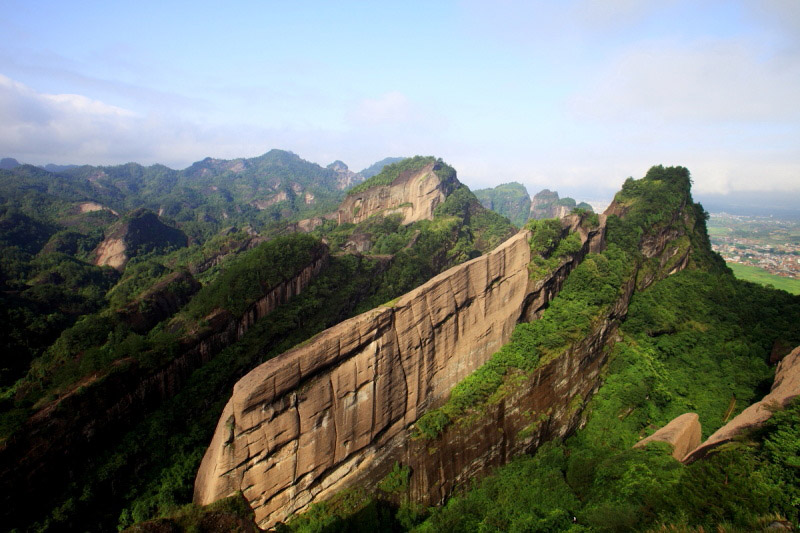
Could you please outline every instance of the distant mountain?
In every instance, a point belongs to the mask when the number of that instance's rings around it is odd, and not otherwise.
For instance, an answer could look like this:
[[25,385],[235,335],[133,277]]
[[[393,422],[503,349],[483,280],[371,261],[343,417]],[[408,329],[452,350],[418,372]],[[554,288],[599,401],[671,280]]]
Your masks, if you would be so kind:
[[2,158],[0,161],[0,169],[6,170],[10,170],[21,165],[16,159],[12,158]]
[[67,171],[67,170],[78,167],[78,165],[65,165],[51,164],[47,164],[41,167],[49,172],[55,173]]
[[359,183],[364,181],[365,177],[361,174],[352,172],[346,164],[340,160],[336,160],[325,168],[335,171],[338,177],[337,179],[338,187],[341,190],[349,188]]
[[406,158],[400,157],[387,157],[360,171],[359,174],[363,176],[366,180],[367,179],[376,175],[382,171],[384,167],[390,164],[400,162]]
[[511,222],[520,227],[530,219],[562,218],[576,208],[584,209],[593,213],[591,205],[585,202],[578,203],[570,197],[559,198],[558,192],[545,189],[530,198],[525,187],[521,183],[513,182],[492,188],[477,190],[475,194],[481,202],[483,206],[507,217]]
[[521,184],[513,181],[512,183],[502,184],[494,188],[482,189],[474,191],[475,196],[479,199],[481,203],[485,208],[490,209],[506,217],[516,226],[521,227],[528,220],[530,211],[531,200],[525,187]]

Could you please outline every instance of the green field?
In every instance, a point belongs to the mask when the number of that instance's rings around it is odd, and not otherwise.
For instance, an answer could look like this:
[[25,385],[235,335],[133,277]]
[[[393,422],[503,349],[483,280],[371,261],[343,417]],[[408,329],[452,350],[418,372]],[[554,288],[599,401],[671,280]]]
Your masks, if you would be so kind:
[[770,285],[777,289],[780,289],[796,295],[800,294],[800,280],[774,275],[761,268],[737,263],[727,263],[737,278],[765,285]]

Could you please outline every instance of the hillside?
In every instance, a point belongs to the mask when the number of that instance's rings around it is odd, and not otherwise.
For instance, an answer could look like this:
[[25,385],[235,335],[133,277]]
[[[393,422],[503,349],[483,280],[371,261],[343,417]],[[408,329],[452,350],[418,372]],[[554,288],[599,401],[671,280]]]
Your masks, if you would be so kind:
[[519,183],[513,182],[511,183],[498,185],[497,187],[486,189],[481,189],[473,191],[483,206],[496,212],[508,218],[514,224],[521,228],[529,218],[531,200],[525,187]]
[[496,212],[508,218],[516,226],[521,227],[530,219],[562,218],[577,209],[593,212],[592,208],[588,203],[582,202],[578,203],[573,199],[568,197],[560,198],[557,192],[545,189],[529,198],[527,190],[521,183],[512,182],[507,184],[502,184],[492,188],[475,190],[475,194],[483,206]]
[[[304,531],[324,528],[384,530],[567,530],[576,516],[582,531],[622,530],[663,524],[710,528],[728,522],[749,531],[771,516],[796,522],[792,437],[798,418],[793,405],[750,432],[742,443],[723,446],[689,465],[675,461],[664,444],[633,446],[683,414],[695,413],[705,439],[770,390],[775,364],[800,342],[800,302],[797,297],[737,280],[710,249],[702,206],[693,202],[687,169],[654,167],[640,180],[628,179],[603,216],[580,210],[559,219],[531,220],[518,234],[505,217],[485,208],[444,160],[420,156],[397,161],[341,195],[342,203],[327,212],[310,209],[266,223],[249,195],[265,184],[254,168],[310,190],[312,165],[289,153],[272,151],[260,160],[205,160],[193,166],[192,187],[238,187],[230,227],[198,215],[211,205],[202,200],[189,221],[158,213],[157,190],[177,195],[183,171],[128,165],[56,176],[26,164],[0,173],[0,275],[4,344],[0,390],[0,476],[3,524],[23,530],[110,530],[118,527],[198,529],[201,523],[253,528],[256,524]],[[127,262],[116,269],[94,265],[101,242],[126,242]],[[323,169],[331,189],[356,177],[339,160]],[[750,480],[728,486],[724,479]]]
[[[261,235],[231,227],[203,241],[186,242],[179,229],[165,225],[156,214],[141,207],[119,217],[78,178],[74,182],[88,190],[61,199],[43,189],[56,207],[82,216],[109,217],[99,236],[106,239],[93,247],[16,211],[7,211],[7,251],[26,243],[30,247],[13,255],[22,260],[19,278],[5,280],[7,287],[27,289],[21,292],[3,292],[9,298],[9,342],[0,409],[0,456],[4,521],[28,529],[62,527],[100,531],[155,516],[190,501],[193,475],[222,406],[217,400],[239,377],[261,361],[358,312],[395,298],[449,267],[491,250],[514,231],[507,221],[483,208],[450,169],[450,191],[427,217],[404,226],[396,215],[375,214],[362,222],[339,225],[328,219],[304,236],[293,222],[272,225]],[[32,278],[45,280],[48,292],[54,284],[88,279],[67,277],[67,261],[107,277],[91,282],[92,305],[73,312],[47,337],[36,336],[33,327],[40,311],[56,303],[40,302],[17,319],[22,304],[15,299],[28,294]],[[89,260],[101,262],[109,242],[125,245],[127,264],[115,264],[120,271],[90,265]],[[53,275],[30,269],[58,258]],[[26,336],[39,341],[26,357],[21,357]],[[26,196],[9,179],[8,190],[19,199]],[[54,252],[74,244],[72,252],[85,259]],[[334,165],[339,175],[347,172],[342,165]],[[37,188],[47,182],[37,173]]]
[[[316,377],[304,385],[302,374],[292,383],[274,381],[277,395],[298,386],[305,391],[297,407],[322,420],[312,432],[314,442],[326,443],[326,428],[345,440],[345,450],[304,447],[302,426],[299,446],[282,448],[277,441],[255,463],[270,469],[272,452],[306,472],[292,491],[276,484],[280,471],[274,470],[266,486],[259,485],[262,474],[236,459],[238,439],[250,443],[248,425],[258,424],[258,418],[238,419],[237,408],[249,412],[261,402],[281,401],[257,391],[260,383],[294,358],[304,359],[304,348],[287,353],[241,381],[217,431],[225,433],[225,452],[213,459],[223,441],[215,438],[205,460],[244,468],[242,483],[257,496],[256,520],[267,526],[291,508],[302,509],[317,498],[330,501],[289,522],[288,529],[306,531],[329,523],[341,528],[373,527],[404,530],[426,519],[424,504],[441,503],[455,486],[508,461],[512,463],[428,517],[420,526],[423,531],[498,529],[567,530],[576,516],[582,531],[626,529],[660,521],[710,526],[729,520],[748,530],[776,516],[797,520],[790,502],[797,487],[796,474],[780,469],[797,447],[788,441],[768,457],[756,448],[725,452],[683,467],[660,447],[631,448],[639,439],[689,408],[699,411],[704,436],[755,399],[771,372],[765,362],[774,345],[798,345],[800,302],[793,296],[736,281],[709,247],[702,207],[692,203],[686,169],[654,167],[643,180],[629,180],[608,210],[607,233],[582,260],[570,231],[550,233],[552,224],[532,223],[530,237],[534,281],[526,290],[549,286],[552,273],[572,263],[562,287],[547,290],[549,305],[531,308],[537,297],[523,297],[521,307],[502,296],[522,317],[507,345],[453,389],[445,403],[410,392],[378,401],[388,433],[373,426],[351,425],[364,418],[355,411],[348,415],[348,386],[358,390],[364,383],[332,379],[335,389],[326,389],[327,378]],[[457,380],[465,374],[448,371],[446,360],[476,349],[473,341],[465,350],[444,341],[417,342],[407,337],[399,317],[423,294],[435,302],[436,286],[465,271],[469,263],[456,268],[387,307],[363,316],[364,325],[342,325],[343,331],[357,331],[365,344],[349,343],[351,355],[327,351],[325,333],[316,340],[322,351],[345,366],[380,355],[384,376],[395,376],[392,365],[402,365],[406,383],[416,383],[424,374],[404,364],[418,359],[403,350],[433,344],[434,369]],[[756,440],[777,445],[780,432],[795,431],[797,417],[790,411],[770,422]],[[489,290],[513,291],[515,274],[500,272],[488,278]],[[206,461],[198,479],[198,501],[206,501],[209,478]],[[740,468],[756,473],[758,480],[726,486]],[[473,323],[443,302],[431,312]],[[741,298],[742,305],[723,314],[715,305]],[[434,321],[428,334],[449,338],[444,325]],[[408,401],[415,409],[404,415],[394,410],[395,401]],[[397,331],[396,341],[377,341],[370,335]],[[370,467],[331,467],[329,460]],[[375,437],[382,439],[359,452],[357,447]],[[313,479],[336,471],[334,482]],[[267,443],[282,424],[266,429]],[[757,312],[778,306],[783,314]],[[786,483],[795,488],[777,498]],[[748,323],[747,334],[732,325]],[[701,367],[703,382],[691,379]],[[226,484],[220,494],[236,489]],[[713,514],[702,511],[713,504]]]

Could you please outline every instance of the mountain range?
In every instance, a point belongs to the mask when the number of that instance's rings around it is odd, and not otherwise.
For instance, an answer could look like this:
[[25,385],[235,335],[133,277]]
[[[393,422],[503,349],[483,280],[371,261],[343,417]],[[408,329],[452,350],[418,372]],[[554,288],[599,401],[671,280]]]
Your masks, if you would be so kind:
[[800,430],[800,351],[800,297],[737,280],[709,245],[704,207],[694,201],[687,168],[655,166],[640,180],[628,179],[603,214],[547,189],[530,198],[523,185],[512,183],[473,193],[458,180],[456,169],[437,157],[388,158],[356,174],[339,160],[323,168],[290,152],[274,150],[253,159],[204,159],[183,170],[137,165],[41,168],[3,160],[0,172],[0,489],[2,521],[8,530],[163,531],[259,530],[296,531],[502,531],[761,530],[796,525],[800,487],[796,465]]

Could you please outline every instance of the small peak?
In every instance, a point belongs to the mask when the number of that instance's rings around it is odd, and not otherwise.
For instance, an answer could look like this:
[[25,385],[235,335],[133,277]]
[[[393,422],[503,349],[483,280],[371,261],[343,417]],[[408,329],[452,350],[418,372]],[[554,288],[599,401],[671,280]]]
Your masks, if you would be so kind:
[[336,160],[329,165],[328,164],[326,168],[333,170],[337,172],[345,172],[349,170],[349,168],[345,163],[340,160]]

